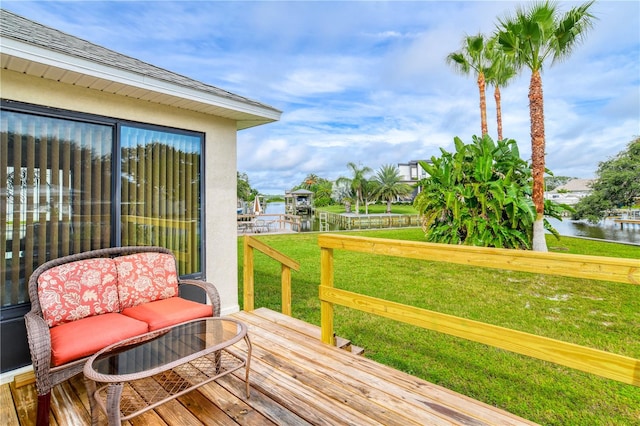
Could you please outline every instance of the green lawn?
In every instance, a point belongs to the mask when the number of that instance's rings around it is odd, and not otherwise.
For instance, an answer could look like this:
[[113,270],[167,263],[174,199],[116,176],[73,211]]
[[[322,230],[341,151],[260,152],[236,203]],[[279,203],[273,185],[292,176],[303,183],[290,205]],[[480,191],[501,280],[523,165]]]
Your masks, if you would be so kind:
[[[536,274],[491,270],[457,265],[369,255],[335,250],[335,287],[390,300],[622,354],[640,359],[640,286],[546,276]],[[335,326],[337,334],[364,348],[367,357],[542,424],[556,425],[640,425],[640,388],[624,384],[534,359],[336,306]],[[301,263],[301,271],[293,273],[293,316],[313,324],[320,324],[319,300],[317,296],[320,273],[320,251],[315,233],[260,236],[261,240]],[[255,261],[256,307],[267,307],[280,312],[280,265],[257,252]],[[566,253],[605,255],[640,259],[640,247],[599,242],[566,237],[559,241],[548,237],[550,250]],[[365,231],[356,234],[376,237],[423,241],[425,237],[419,228],[397,230]],[[238,241],[240,266],[242,261],[241,237]]]

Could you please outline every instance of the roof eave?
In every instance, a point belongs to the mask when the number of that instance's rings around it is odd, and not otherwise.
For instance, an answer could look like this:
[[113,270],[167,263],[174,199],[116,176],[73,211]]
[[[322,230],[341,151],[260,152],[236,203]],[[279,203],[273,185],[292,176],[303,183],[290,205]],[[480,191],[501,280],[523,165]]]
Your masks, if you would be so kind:
[[21,60],[20,69],[13,70],[44,78],[48,78],[45,73],[55,69],[74,74],[92,77],[88,79],[79,78],[75,85],[90,88],[102,87],[98,90],[106,92],[120,94],[157,103],[224,117],[237,121],[238,130],[278,121],[282,111],[248,99],[235,99],[184,86],[149,76],[47,49],[7,37],[0,37],[2,49],[2,68],[11,69],[9,58],[17,58]]

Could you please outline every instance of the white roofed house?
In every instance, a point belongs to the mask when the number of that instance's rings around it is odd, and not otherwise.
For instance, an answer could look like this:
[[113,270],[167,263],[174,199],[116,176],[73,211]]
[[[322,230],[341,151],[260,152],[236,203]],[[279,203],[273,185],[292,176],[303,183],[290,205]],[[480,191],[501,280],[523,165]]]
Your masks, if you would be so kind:
[[26,285],[31,272],[46,260],[87,250],[122,245],[163,245],[177,253],[180,276],[204,278],[215,283],[220,291],[222,315],[238,311],[236,207],[236,147],[237,131],[280,120],[281,110],[121,54],[6,11],[1,10],[1,80],[0,205],[9,207],[0,209],[0,255],[4,262],[0,268],[2,359],[2,373],[30,364],[23,317],[30,307]]
[[[426,172],[420,165],[418,160],[412,160],[407,163],[398,163],[398,169],[403,183],[407,184],[413,187],[421,180],[428,176]],[[416,195],[420,192],[420,188],[416,187],[411,195],[411,199],[415,198]],[[431,163],[431,160],[425,160],[427,163]]]
[[565,184],[557,187],[552,190],[545,193],[545,198],[549,199],[561,204],[574,205],[578,203],[582,198],[591,193],[591,186],[595,179],[572,179]]

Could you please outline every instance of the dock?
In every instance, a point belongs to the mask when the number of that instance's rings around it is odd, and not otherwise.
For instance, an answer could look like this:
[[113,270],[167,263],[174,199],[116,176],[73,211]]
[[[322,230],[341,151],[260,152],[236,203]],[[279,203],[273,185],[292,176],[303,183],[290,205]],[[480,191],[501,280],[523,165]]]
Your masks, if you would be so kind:
[[626,225],[630,227],[635,227],[636,225],[640,226],[640,219],[614,219],[614,222],[620,224],[620,230],[624,229],[625,224]]

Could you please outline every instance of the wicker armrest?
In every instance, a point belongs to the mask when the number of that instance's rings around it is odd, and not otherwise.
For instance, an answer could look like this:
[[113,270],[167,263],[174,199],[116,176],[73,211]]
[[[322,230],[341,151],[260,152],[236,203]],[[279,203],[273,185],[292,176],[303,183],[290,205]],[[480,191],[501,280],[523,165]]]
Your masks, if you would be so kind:
[[49,327],[43,318],[35,312],[31,311],[25,315],[25,321],[31,356],[39,394],[47,393],[52,387],[49,374],[51,362],[51,339]]
[[211,302],[213,309],[213,316],[216,317],[220,316],[220,299],[218,291],[214,284],[204,281],[200,280],[188,279],[179,279],[179,285],[191,285],[196,286],[204,290],[208,297]]

